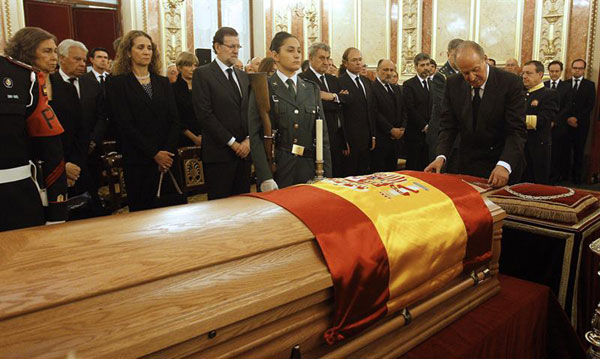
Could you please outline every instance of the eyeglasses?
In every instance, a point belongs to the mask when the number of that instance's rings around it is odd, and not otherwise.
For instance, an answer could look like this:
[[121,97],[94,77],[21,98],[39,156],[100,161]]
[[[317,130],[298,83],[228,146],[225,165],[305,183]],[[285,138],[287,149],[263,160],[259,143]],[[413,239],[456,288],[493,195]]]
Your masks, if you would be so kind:
[[226,47],[232,50],[237,49],[238,49],[238,50],[242,48],[242,46],[240,45],[233,45],[221,44],[221,45]]

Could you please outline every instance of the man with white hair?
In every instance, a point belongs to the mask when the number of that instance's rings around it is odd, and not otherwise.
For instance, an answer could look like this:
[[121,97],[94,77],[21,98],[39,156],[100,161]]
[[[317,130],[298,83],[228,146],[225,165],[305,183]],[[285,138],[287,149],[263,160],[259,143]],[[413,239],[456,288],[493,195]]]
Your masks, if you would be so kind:
[[[62,136],[63,149],[66,166],[67,180],[69,187],[69,196],[73,197],[88,192],[92,197],[91,206],[87,207],[91,211],[76,218],[82,218],[100,215],[103,211],[98,195],[87,166],[88,153],[94,149],[90,147],[90,132],[98,123],[103,127],[107,119],[101,107],[102,99],[102,92],[99,82],[81,76],[86,73],[86,57],[88,50],[83,43],[70,39],[65,39],[58,46],[59,64],[60,70],[49,76],[52,88],[52,98],[50,103],[64,129]],[[74,219],[71,215],[69,219]]]

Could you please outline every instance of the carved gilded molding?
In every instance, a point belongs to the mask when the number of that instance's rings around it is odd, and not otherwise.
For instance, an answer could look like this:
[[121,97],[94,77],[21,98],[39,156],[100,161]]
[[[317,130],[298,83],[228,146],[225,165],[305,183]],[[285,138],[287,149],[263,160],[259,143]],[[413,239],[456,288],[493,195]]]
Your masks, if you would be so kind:
[[274,8],[273,17],[274,15],[273,24],[273,35],[278,32],[283,31],[289,32],[291,27],[291,17],[290,10],[287,6],[281,5],[281,2],[276,2]]
[[567,48],[568,19],[570,3],[568,0],[543,0],[542,5],[536,11],[536,29],[534,39],[534,58],[540,61],[547,67],[547,64],[553,60],[559,59],[564,63],[566,59],[566,54],[564,50]]
[[311,44],[319,41],[321,36],[320,21],[321,14],[320,13],[320,6],[317,6],[317,0],[310,0],[309,5],[301,9],[296,9],[294,10],[297,16],[303,18],[303,22],[305,27],[304,35],[305,33],[305,45],[307,49]]
[[5,24],[5,29],[6,41],[12,37],[12,26],[11,17],[10,4],[9,0],[4,0],[4,9],[3,13]]
[[142,16],[143,28],[144,32],[148,33],[148,27],[147,4],[147,0],[142,0]]
[[588,64],[586,72],[587,72],[586,77],[588,78],[592,78],[593,67],[594,61],[595,41],[596,35],[596,28],[598,8],[598,0],[593,0],[591,6],[591,11],[589,31],[587,50],[587,62]]
[[402,0],[402,15],[400,23],[401,29],[401,53],[399,57],[400,59],[400,76],[406,77],[414,74],[414,67],[413,60],[419,50],[419,42],[418,44],[420,30],[419,17],[420,19],[419,12],[420,9],[418,0]]
[[163,6],[164,40],[163,46],[165,57],[165,65],[175,63],[177,57],[183,50],[182,14],[182,10],[184,2],[183,0],[163,0]]

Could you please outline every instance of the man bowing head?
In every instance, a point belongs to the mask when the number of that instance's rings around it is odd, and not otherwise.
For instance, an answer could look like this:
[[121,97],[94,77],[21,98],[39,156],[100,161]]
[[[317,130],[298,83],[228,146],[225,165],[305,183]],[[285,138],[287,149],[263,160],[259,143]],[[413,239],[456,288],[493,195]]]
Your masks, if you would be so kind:
[[459,173],[487,178],[490,185],[500,188],[508,183],[515,183],[519,181],[524,168],[524,147],[527,135],[525,121],[526,108],[524,98],[522,81],[518,76],[488,65],[487,58],[482,47],[475,42],[465,41],[457,47],[456,64],[462,76],[448,77],[442,109],[436,159],[426,167],[425,172],[440,172],[445,163],[457,135],[461,136],[459,151]]

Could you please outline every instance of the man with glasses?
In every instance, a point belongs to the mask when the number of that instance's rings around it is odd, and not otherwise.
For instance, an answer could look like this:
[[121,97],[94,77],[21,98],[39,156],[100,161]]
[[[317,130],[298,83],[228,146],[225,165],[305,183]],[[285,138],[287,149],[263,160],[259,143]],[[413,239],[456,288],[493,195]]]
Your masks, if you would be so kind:
[[584,74],[586,67],[586,62],[582,59],[577,59],[572,62],[572,78],[566,81],[571,86],[571,109],[567,121],[569,133],[568,155],[573,150],[572,174],[574,183],[579,184],[583,179],[583,162],[584,152],[590,121],[590,115],[595,103],[595,83],[584,78]]
[[213,40],[213,50],[217,55],[214,61],[195,70],[193,77],[192,94],[195,112],[201,124],[203,140],[202,158],[208,197],[209,200],[223,198],[238,194],[250,192],[250,148],[248,134],[248,114],[249,80],[247,74],[235,67],[240,49],[239,38],[237,31],[229,27],[221,27],[215,34]]

